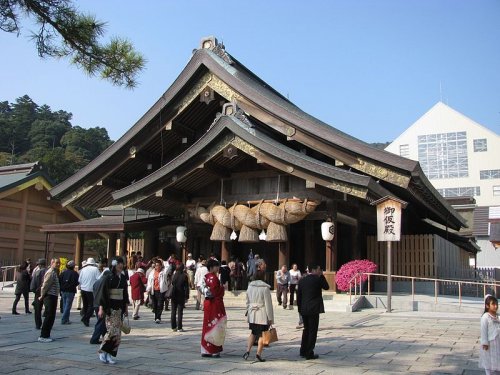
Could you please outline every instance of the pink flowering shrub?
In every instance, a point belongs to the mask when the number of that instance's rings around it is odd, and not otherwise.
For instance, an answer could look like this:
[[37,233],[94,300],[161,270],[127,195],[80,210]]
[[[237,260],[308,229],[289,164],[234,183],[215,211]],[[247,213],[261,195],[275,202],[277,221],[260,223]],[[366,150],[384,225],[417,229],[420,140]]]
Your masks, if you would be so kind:
[[[372,273],[377,271],[377,265],[369,260],[356,260],[343,264],[336,274],[336,283],[339,290],[344,291],[349,291],[349,283],[357,273],[364,272]],[[358,277],[357,280],[358,285],[362,282],[366,281],[368,277],[367,275],[362,275],[361,280]],[[354,287],[354,279],[351,283],[352,287]]]

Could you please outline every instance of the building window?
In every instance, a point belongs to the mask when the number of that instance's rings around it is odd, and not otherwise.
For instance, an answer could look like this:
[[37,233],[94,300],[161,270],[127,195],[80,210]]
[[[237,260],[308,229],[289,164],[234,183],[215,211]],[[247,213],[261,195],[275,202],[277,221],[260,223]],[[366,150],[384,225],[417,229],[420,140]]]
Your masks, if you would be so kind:
[[437,189],[440,194],[444,197],[455,197],[476,196],[480,196],[480,188],[481,187],[478,186],[474,187],[465,187],[449,188]]
[[450,133],[431,134],[418,136],[418,158],[424,172],[429,179],[434,179],[457,178],[468,177],[467,132],[454,132]]
[[474,138],[473,143],[474,152],[486,152],[487,150],[487,139],[475,139]]
[[496,185],[494,186],[493,187],[493,196],[500,196],[500,185]]
[[405,157],[409,157],[409,145],[407,144],[403,144],[401,145],[400,146],[400,156]]
[[480,173],[480,178],[481,180],[486,179],[495,179],[500,178],[500,169],[495,169],[497,170],[481,170]]

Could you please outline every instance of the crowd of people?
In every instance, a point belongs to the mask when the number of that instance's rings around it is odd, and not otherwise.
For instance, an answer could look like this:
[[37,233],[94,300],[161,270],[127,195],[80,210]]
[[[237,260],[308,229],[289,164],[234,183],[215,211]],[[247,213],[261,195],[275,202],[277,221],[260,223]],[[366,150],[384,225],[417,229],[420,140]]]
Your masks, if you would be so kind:
[[[245,272],[249,281],[246,293],[246,316],[250,332],[243,358],[247,361],[253,346],[257,346],[255,359],[265,363],[263,356],[264,345],[263,334],[271,328],[275,319],[271,294],[271,286],[266,281],[266,262],[257,255],[249,257],[246,265],[233,258],[229,264],[225,261],[219,262],[213,254],[207,259],[200,257],[196,262],[189,253],[185,265],[173,254],[166,260],[156,257],[145,263],[140,253],[131,255],[127,264],[133,271],[128,272],[123,257],[116,257],[109,261],[103,258],[99,264],[91,257],[84,261],[79,272],[75,271],[75,261],[66,262],[65,270],[60,272],[60,260],[54,257],[47,268],[46,259],[39,259],[33,270],[29,259],[22,263],[18,272],[12,314],[19,315],[16,307],[23,296],[26,314],[31,314],[29,306],[29,291],[34,293],[33,305],[35,326],[40,331],[39,342],[52,342],[51,331],[55,321],[60,296],[61,325],[71,324],[70,315],[75,296],[81,295],[80,320],[88,328],[92,317],[97,317],[90,344],[99,344],[99,360],[114,365],[120,344],[124,317],[128,317],[128,306],[133,306],[132,319],[138,321],[141,306],[147,306],[153,311],[155,324],[162,324],[162,312],[170,310],[170,324],[173,332],[183,332],[183,312],[192,290],[196,290],[196,309],[203,309],[203,323],[201,335],[201,357],[220,357],[225,339],[227,320],[223,297],[227,290],[238,290]],[[327,290],[329,286],[320,267],[313,264],[309,265],[303,275],[294,263],[289,271],[284,264],[275,274],[277,288],[276,295],[278,305],[292,310],[295,302],[298,308],[299,322],[298,328],[303,329],[299,356],[309,360],[319,358],[314,352],[317,336],[320,314],[324,312],[322,290]],[[485,311],[481,319],[481,338],[480,367],[484,368],[488,375],[500,372],[500,322],[497,314],[498,300],[489,294],[485,299]]]
[[[245,264],[235,257],[228,264],[224,259],[221,263],[213,254],[207,259],[201,256],[197,261],[188,253],[185,265],[173,254],[166,260],[156,257],[146,262],[140,252],[131,254],[127,262],[121,257],[115,257],[109,262],[104,258],[98,263],[92,258],[88,258],[77,273],[74,260],[68,262],[60,273],[60,259],[53,258],[48,267],[45,259],[40,259],[32,270],[29,259],[19,267],[12,313],[18,316],[17,307],[19,300],[24,296],[26,314],[31,314],[29,307],[29,291],[35,294],[33,303],[35,326],[41,332],[38,341],[43,343],[52,342],[51,331],[55,321],[59,299],[62,325],[72,324],[70,317],[73,302],[76,297],[81,323],[89,328],[92,317],[96,318],[90,344],[99,345],[99,361],[111,364],[115,363],[120,344],[124,318],[128,316],[128,307],[132,306],[132,320],[139,320],[141,306],[152,309],[155,324],[162,324],[162,314],[170,309],[170,325],[173,332],[183,332],[183,313],[191,291],[196,291],[196,302],[195,309],[203,311],[203,323],[200,349],[202,357],[219,357],[223,349],[227,323],[227,317],[224,304],[224,293],[229,290],[238,291],[248,278],[246,301],[246,315],[250,333],[244,358],[248,359],[253,345],[257,345],[256,360],[265,362],[262,355],[264,347],[263,333],[269,330],[274,322],[274,316],[270,285],[266,281],[266,262],[256,254],[251,254]],[[308,277],[303,277],[295,264],[289,272],[285,264],[276,273],[278,303],[286,309],[290,293],[289,308],[293,309],[295,292],[303,335],[300,354],[307,359],[317,358],[313,351],[316,338],[320,313],[324,311],[321,290],[328,289],[328,284],[317,266],[309,266]]]

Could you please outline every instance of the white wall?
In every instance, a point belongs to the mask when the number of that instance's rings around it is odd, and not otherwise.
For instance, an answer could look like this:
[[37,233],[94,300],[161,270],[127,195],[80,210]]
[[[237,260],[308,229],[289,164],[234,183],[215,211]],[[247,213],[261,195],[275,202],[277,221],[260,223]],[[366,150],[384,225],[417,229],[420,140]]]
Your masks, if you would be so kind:
[[482,267],[500,267],[500,249],[495,249],[491,242],[490,243],[489,239],[480,238],[477,239],[477,244],[481,249],[481,251],[477,253],[477,267],[481,268]]
[[[483,206],[500,205],[500,196],[493,196],[493,186],[500,186],[500,179],[480,179],[480,170],[489,170],[500,169],[500,136],[453,109],[443,103],[439,102],[412,125],[385,149],[400,156],[400,145],[409,144],[409,159],[418,160],[418,136],[423,135],[465,131],[467,135],[468,177],[437,179],[430,179],[431,183],[438,189],[444,188],[467,187],[480,186],[480,196],[475,196],[477,205]],[[474,152],[473,139],[487,139],[487,152]]]

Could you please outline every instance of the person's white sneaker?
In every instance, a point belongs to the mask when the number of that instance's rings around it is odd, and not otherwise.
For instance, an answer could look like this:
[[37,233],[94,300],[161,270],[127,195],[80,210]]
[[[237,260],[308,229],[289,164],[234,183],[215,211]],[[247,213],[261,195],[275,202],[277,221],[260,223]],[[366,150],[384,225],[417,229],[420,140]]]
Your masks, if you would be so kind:
[[38,340],[38,342],[47,343],[48,343],[55,341],[51,338],[45,338],[39,337]]
[[185,330],[181,328],[182,329],[178,329],[177,332],[185,332]]
[[104,353],[99,353],[99,360],[104,363],[108,363],[107,357],[107,353],[106,353],[102,352]]
[[112,357],[109,353],[106,353],[106,358],[108,363],[112,364],[116,364],[116,361],[113,360]]

